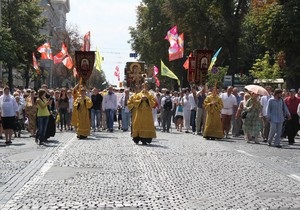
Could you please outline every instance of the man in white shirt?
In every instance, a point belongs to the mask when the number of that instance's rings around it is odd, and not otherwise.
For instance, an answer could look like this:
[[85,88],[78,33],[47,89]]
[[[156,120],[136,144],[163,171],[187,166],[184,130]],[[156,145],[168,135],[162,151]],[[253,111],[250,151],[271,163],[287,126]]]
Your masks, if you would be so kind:
[[121,112],[122,118],[122,129],[124,132],[128,131],[130,125],[131,119],[131,114],[129,109],[128,108],[128,104],[127,104],[130,97],[130,93],[129,89],[125,89],[125,90],[122,96],[119,101],[119,104],[122,110]]
[[197,86],[192,86],[191,93],[189,95],[189,101],[191,106],[190,111],[191,109],[190,124],[192,126],[192,130],[193,134],[196,134],[196,119],[197,103]]
[[231,122],[232,116],[235,111],[237,108],[237,102],[236,97],[232,94],[233,88],[232,86],[229,86],[226,93],[222,93],[220,96],[223,103],[223,107],[221,111],[222,119],[223,129],[225,136],[225,138],[228,138],[228,134],[231,128]]
[[105,110],[106,115],[106,119],[107,127],[110,132],[113,132],[114,116],[115,113],[118,107],[117,97],[115,93],[113,92],[113,88],[111,85],[108,90],[108,94],[103,97],[103,101],[102,108],[104,112]]

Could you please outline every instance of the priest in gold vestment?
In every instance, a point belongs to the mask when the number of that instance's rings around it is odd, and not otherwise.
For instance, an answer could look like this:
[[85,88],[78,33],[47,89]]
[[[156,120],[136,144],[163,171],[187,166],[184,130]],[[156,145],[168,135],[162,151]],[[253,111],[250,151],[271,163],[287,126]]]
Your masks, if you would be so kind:
[[207,139],[211,139],[213,140],[217,138],[218,139],[222,139],[224,136],[222,125],[221,116],[221,110],[223,106],[223,103],[220,97],[218,96],[216,87],[215,86],[211,94],[207,96],[204,102],[204,106],[207,114],[203,137]]
[[77,125],[77,138],[82,139],[88,138],[87,137],[89,134],[90,136],[91,123],[89,114],[89,110],[92,106],[93,104],[91,100],[87,95],[86,97],[86,89],[83,87],[82,86],[80,94],[76,99],[74,103],[74,108],[73,112],[76,112],[76,114],[78,118]]
[[151,143],[152,142],[152,138],[156,138],[156,132],[153,119],[152,113],[152,109],[155,105],[156,101],[154,96],[150,93],[149,93],[146,82],[143,86],[143,90],[131,96],[128,102],[128,108],[131,110],[132,114],[132,130],[131,134],[133,138],[133,141],[137,144],[138,144],[140,140],[143,144]]

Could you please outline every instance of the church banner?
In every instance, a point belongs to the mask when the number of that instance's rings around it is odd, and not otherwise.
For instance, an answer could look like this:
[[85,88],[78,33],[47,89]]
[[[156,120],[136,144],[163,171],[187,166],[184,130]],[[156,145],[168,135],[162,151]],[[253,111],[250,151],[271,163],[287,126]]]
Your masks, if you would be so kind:
[[76,67],[78,77],[82,79],[83,81],[87,81],[89,78],[92,72],[94,67],[95,57],[95,51],[75,51],[75,55]]

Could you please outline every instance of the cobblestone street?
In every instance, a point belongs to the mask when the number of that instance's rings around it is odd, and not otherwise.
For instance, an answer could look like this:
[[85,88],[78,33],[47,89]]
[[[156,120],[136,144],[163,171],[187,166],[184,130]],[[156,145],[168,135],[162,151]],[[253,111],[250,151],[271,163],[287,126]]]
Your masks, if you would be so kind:
[[294,146],[288,146],[285,140],[282,149],[267,146],[263,144],[248,144],[241,138],[229,139],[218,141],[207,141],[200,136],[176,132],[164,133],[157,131],[157,138],[149,145],[135,145],[130,138],[130,133],[117,130],[113,133],[103,132],[97,132],[85,140],[77,140],[75,133],[67,132],[58,132],[48,144],[37,146],[32,139],[23,134],[24,138],[16,138],[11,146],[5,146],[2,140],[0,144],[0,209],[124,209],[226,209],[230,210],[247,209],[300,209],[300,142],[298,138]]

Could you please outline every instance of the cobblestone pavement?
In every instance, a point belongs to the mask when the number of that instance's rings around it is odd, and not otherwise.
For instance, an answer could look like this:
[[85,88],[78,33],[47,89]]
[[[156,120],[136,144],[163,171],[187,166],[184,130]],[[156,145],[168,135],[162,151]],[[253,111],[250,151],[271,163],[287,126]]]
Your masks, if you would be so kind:
[[284,147],[280,149],[264,145],[248,144],[240,138],[230,139],[219,141],[208,141],[199,136],[176,132],[167,133],[157,132],[157,137],[150,146],[136,145],[131,140],[129,132],[122,132],[117,130],[113,133],[103,132],[97,132],[85,140],[77,140],[75,133],[60,132],[46,145],[39,146],[34,143],[32,138],[17,138],[11,146],[0,145],[0,209],[120,209],[124,210],[135,209],[225,209],[231,210],[254,209],[300,209],[300,139],[294,146],[289,146],[284,142]]

